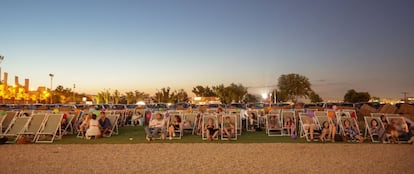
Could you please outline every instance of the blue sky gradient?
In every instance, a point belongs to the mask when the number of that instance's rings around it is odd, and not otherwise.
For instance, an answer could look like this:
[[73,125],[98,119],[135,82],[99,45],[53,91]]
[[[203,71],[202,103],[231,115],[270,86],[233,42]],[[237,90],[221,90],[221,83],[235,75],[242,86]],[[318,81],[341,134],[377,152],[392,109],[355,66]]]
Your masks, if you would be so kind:
[[[71,88],[75,83],[77,92],[95,93],[104,89],[119,90],[123,92],[138,89],[152,94],[160,88],[169,86],[174,89],[184,88],[190,95],[192,87],[199,85],[212,85],[238,83],[251,87],[272,86],[277,85],[277,79],[281,74],[298,73],[306,76],[310,79],[315,91],[325,99],[341,99],[348,89],[370,92],[372,96],[387,97],[402,97],[401,92],[406,91],[414,95],[414,81],[412,75],[414,57],[414,1],[405,0],[387,1],[378,0],[356,1],[280,1],[252,0],[196,1],[191,0],[113,1],[94,1],[88,0],[56,1],[2,0],[0,4],[0,53],[6,57],[1,64],[2,70],[8,72],[11,80],[16,74],[20,79],[30,78],[32,88],[50,85],[49,73],[55,73],[54,86],[61,85]],[[251,88],[251,93],[260,93],[267,89]]]

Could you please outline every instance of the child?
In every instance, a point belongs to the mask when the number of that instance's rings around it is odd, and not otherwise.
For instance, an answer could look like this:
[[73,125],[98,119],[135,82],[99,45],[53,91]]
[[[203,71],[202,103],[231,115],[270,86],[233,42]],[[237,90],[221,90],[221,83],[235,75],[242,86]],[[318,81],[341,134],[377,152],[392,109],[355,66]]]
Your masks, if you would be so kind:
[[214,121],[212,118],[209,118],[207,124],[205,125],[206,135],[207,139],[210,141],[211,141],[217,137],[219,131],[218,131],[219,129],[215,126]]
[[285,122],[284,127],[287,128],[287,131],[289,135],[295,134],[295,125],[292,120],[291,117],[287,117]]
[[175,134],[175,130],[181,130],[181,120],[180,116],[176,115],[174,116],[174,120],[169,126],[168,131],[169,135],[169,139],[172,140],[172,136],[173,137],[177,136]]
[[227,116],[225,119],[225,122],[223,124],[223,129],[225,133],[229,139],[232,137],[234,137],[235,133],[235,126],[232,122],[231,118]]
[[351,124],[349,119],[346,119],[344,122],[344,131],[346,135],[350,138],[354,140],[355,138],[359,140],[359,143],[361,143],[365,140],[364,139],[360,134],[359,136],[359,133]]
[[251,112],[248,117],[248,130],[255,130],[255,125],[257,121],[256,120],[256,115],[252,112]]
[[370,127],[370,130],[371,134],[376,135],[378,136],[379,140],[383,143],[385,143],[385,138],[386,138],[384,129],[379,125],[377,120],[376,119],[372,119],[370,125],[371,123]]
[[322,134],[321,132],[320,140],[321,142],[325,142],[326,141],[326,137],[330,134],[330,125],[328,121],[324,121],[322,125]]
[[270,116],[268,124],[268,128],[277,128],[278,127],[276,119],[276,116]]

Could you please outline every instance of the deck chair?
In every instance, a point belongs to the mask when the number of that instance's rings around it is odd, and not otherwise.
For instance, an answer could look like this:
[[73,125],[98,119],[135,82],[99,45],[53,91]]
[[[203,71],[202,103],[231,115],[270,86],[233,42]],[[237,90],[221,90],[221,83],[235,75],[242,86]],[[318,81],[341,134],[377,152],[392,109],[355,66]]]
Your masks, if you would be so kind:
[[[300,113],[299,117],[300,127],[300,131],[299,131],[302,138],[305,137],[306,141],[310,142],[311,140],[311,134],[309,131],[311,126],[315,127],[314,128],[314,132],[313,131],[314,136],[314,140],[316,140],[315,136],[316,137],[318,136],[318,132],[316,131],[315,130],[318,130],[318,126],[319,124],[317,119],[313,117],[308,116],[306,113]],[[308,121],[309,123],[306,122]],[[308,125],[309,124],[311,125]]]
[[185,113],[183,116],[183,132],[192,132],[190,133],[194,135],[195,133],[195,126],[196,126],[195,122],[197,121],[196,119],[199,114],[197,113]]
[[54,143],[52,142],[56,139],[61,139],[62,136],[61,131],[61,121],[63,117],[63,114],[49,114],[47,117],[45,122],[41,128],[35,140],[36,143]]
[[[326,116],[317,116],[313,117],[317,120],[317,124],[314,130],[314,134],[317,135],[313,138],[317,137],[319,141],[319,139],[322,133],[323,125],[324,122],[328,122],[329,124],[333,124],[333,123],[330,117]],[[334,134],[336,134],[336,132],[331,132],[327,135],[326,136],[328,137],[325,137],[327,141],[330,141],[331,140],[331,136],[329,135]]]
[[183,116],[179,113],[181,112],[171,112],[175,115],[172,115],[170,112],[170,116],[167,120],[167,135],[166,137],[170,138],[170,137],[169,133],[170,125],[173,124],[175,117],[178,116],[181,121],[180,126],[179,124],[179,129],[174,129],[174,133],[172,137],[171,138],[172,139],[182,139],[183,133]]
[[63,129],[62,131],[65,133],[70,134],[72,135],[74,132],[74,119],[77,117],[73,114],[67,114],[66,120],[67,118],[67,124]]
[[[379,117],[375,117],[365,116],[364,119],[365,125],[365,129],[364,138],[368,138],[366,137],[370,136],[372,142],[375,143],[381,142],[379,135],[377,133],[371,132],[371,128],[372,128],[371,124],[372,120],[376,120],[378,124],[384,131],[385,134],[385,129],[383,124],[380,118]],[[386,137],[385,142],[388,142],[387,138]]]
[[[238,119],[240,119],[236,116],[240,114],[233,115],[235,114],[230,114],[226,115],[223,115],[221,118],[221,130],[220,128],[221,136],[221,140],[237,140],[237,136],[238,136],[237,132],[238,126]],[[234,136],[233,134],[230,138],[226,133],[225,130],[226,123],[227,125],[226,120],[228,117],[234,125],[235,128],[234,132]],[[228,131],[231,135],[231,130],[229,130]]]
[[167,133],[167,127],[168,129],[167,125],[168,127],[167,122],[169,121],[164,119],[166,119],[165,116],[165,112],[155,112],[151,114],[150,122],[154,119],[156,119],[156,116],[159,114],[163,115],[162,116],[162,120],[163,118],[165,122],[164,123],[163,127],[160,131],[158,135],[158,137],[152,137],[152,139],[162,139],[164,135],[164,138]]
[[[216,115],[210,114],[208,115],[203,115],[202,123],[203,127],[202,132],[202,140],[206,140],[208,139],[207,134],[207,130],[206,125],[207,127],[208,121],[209,119],[213,119],[214,128],[219,130],[216,131],[220,131],[219,123],[218,121],[218,117]],[[219,138],[219,136],[217,136],[213,139],[216,140],[220,139]]]
[[8,111],[7,110],[6,115],[4,115],[1,122],[1,126],[2,130],[0,130],[1,133],[5,132],[6,130],[9,126],[13,120],[13,119],[17,117],[19,113],[14,111]]
[[113,135],[118,135],[119,133],[119,129],[118,124],[119,118],[118,114],[114,114],[112,115],[108,115],[106,116],[110,121],[112,128],[111,126],[111,130],[110,133],[105,137],[111,137]]
[[10,124],[2,136],[7,137],[8,140],[7,143],[11,143],[16,142],[20,135],[27,127],[31,119],[31,117],[15,117]]
[[397,123],[401,129],[399,133],[403,132],[404,133],[400,135],[397,140],[398,142],[407,143],[408,143],[409,140],[408,133],[410,131],[407,124],[405,120],[405,117],[403,117],[397,114],[387,114],[386,117],[389,124],[393,124],[393,120],[397,121]]
[[326,111],[314,111],[313,113],[315,114],[313,115],[317,117],[322,116],[328,116],[328,112]]
[[[251,110],[253,111],[249,111],[247,112],[246,125],[246,130],[249,131],[255,131],[256,129],[259,125],[259,115],[257,110]],[[253,114],[255,118],[250,118],[252,117],[251,115]]]
[[34,142],[36,138],[37,137],[40,130],[44,123],[45,123],[47,116],[46,114],[34,114],[31,116],[31,120],[27,127],[24,131],[20,133],[21,136],[30,137],[32,143],[33,142]]
[[282,122],[280,115],[281,114],[267,114],[266,117],[266,134],[269,136],[281,136],[283,135]]
[[[344,125],[345,120],[349,120],[350,121],[350,125],[354,127],[356,130],[358,135],[363,136],[361,133],[360,129],[359,128],[357,120],[355,118],[351,118],[343,117],[345,118],[341,118],[340,125],[340,134],[345,136],[346,135],[345,130],[345,123]],[[357,140],[355,139],[353,139],[348,140],[348,142],[354,142]]]
[[285,124],[288,118],[290,118],[293,124],[296,126],[296,124],[295,111],[285,110],[287,111],[282,111],[281,115],[282,117],[281,116],[282,123],[281,121],[282,125],[282,135],[287,136],[291,136],[291,133],[288,133],[291,128],[292,127],[287,127]]

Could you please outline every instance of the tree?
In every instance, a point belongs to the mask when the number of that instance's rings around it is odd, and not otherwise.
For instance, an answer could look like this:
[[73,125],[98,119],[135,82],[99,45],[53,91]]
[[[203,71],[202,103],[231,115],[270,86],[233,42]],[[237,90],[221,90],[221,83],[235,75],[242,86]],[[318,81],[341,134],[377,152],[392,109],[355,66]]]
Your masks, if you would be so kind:
[[118,104],[120,100],[120,95],[121,95],[119,91],[117,90],[115,90],[113,96],[113,100],[115,101],[111,101],[115,103],[113,104]]
[[175,103],[180,102],[187,102],[188,100],[188,96],[187,91],[186,93],[184,89],[180,89],[177,91],[175,91],[172,93],[170,99],[171,97],[171,102]]
[[287,97],[287,99],[291,100],[295,103],[297,102],[298,98],[302,97],[306,98],[309,97],[311,91],[312,93],[311,85],[308,78],[304,76],[297,74],[292,74],[294,73],[290,74],[285,74],[280,76],[278,80],[278,86],[280,90],[282,93],[286,93]]
[[371,97],[369,93],[367,92],[358,92],[353,89],[349,90],[347,92],[344,96],[344,102],[358,103],[359,102],[367,102],[369,101]]
[[240,84],[237,85],[233,83],[226,87],[222,84],[217,86],[213,86],[213,89],[215,93],[222,103],[228,104],[234,101],[235,102],[241,102],[243,99],[243,95],[244,97],[247,93],[247,88]]
[[135,103],[139,101],[143,101],[148,98],[149,98],[150,95],[146,93],[138,91],[139,90],[135,90],[135,99],[136,99]]
[[212,97],[216,96],[215,92],[208,86],[204,87],[199,85],[195,87],[194,86],[192,91],[196,96],[203,97]]
[[312,103],[324,102],[323,101],[323,99],[319,96],[320,95],[313,91],[311,92],[309,97]]
[[125,93],[126,95],[126,102],[127,104],[136,103],[136,98],[134,94],[134,92],[130,91]]
[[243,102],[248,103],[254,103],[259,101],[259,96],[256,96],[249,93],[247,93],[244,97]]

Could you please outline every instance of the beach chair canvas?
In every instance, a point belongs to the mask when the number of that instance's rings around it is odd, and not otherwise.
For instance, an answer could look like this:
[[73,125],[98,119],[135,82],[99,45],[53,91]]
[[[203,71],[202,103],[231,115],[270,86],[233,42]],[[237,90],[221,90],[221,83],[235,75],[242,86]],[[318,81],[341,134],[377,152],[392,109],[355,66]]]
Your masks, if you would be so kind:
[[13,119],[17,117],[18,113],[19,112],[11,111],[7,111],[3,118],[1,122],[2,126],[2,132],[5,132],[7,128],[8,128],[10,124],[13,120]]
[[282,121],[280,115],[281,114],[267,114],[266,117],[266,132],[268,136],[281,136],[283,135],[282,128]]
[[17,118],[18,117],[14,118],[4,133],[3,136],[8,138],[8,139],[7,143],[11,143],[16,142],[20,135],[27,127],[29,123],[31,118],[29,117],[21,117]]
[[[221,140],[237,140],[237,136],[238,136],[237,132],[238,124],[238,119],[239,118],[236,116],[240,114],[234,115],[235,114],[231,114],[229,115],[223,115],[221,118]],[[230,118],[231,122],[234,124],[235,130],[234,134],[230,137],[225,133],[225,129],[224,128],[226,125],[227,124],[226,121],[227,118]],[[231,131],[232,130],[228,130],[230,134]]]
[[[202,121],[203,128],[202,131],[202,140],[207,140],[207,130],[206,126],[208,123],[208,121],[210,118],[213,119],[214,125],[215,128],[219,129],[218,131],[220,131],[218,122],[218,120],[217,116],[213,115],[204,115]],[[214,138],[214,140],[218,140],[219,138],[219,136],[218,136]]]
[[[170,113],[170,116],[167,121],[167,127],[169,130],[169,125],[173,123],[176,116],[178,116],[180,119],[181,120],[180,127],[179,129],[174,129],[174,134],[176,135],[170,138],[175,139],[182,139],[183,133],[183,117],[180,112],[172,112],[174,113]],[[167,137],[169,137],[169,134],[167,134]]]
[[290,111],[290,110],[288,111],[282,111],[281,116],[282,114],[282,119],[281,117],[282,123],[281,121],[282,125],[282,134],[285,136],[291,136],[291,134],[288,134],[288,129],[292,129],[290,127],[286,127],[285,122],[286,124],[287,118],[290,118],[293,124],[296,126],[295,111]]
[[108,137],[111,137],[113,135],[118,135],[119,133],[118,120],[119,122],[119,117],[116,113],[116,115],[110,115],[106,116],[110,121],[111,125],[112,125],[110,133],[106,136]]
[[61,131],[61,121],[63,117],[63,114],[49,114],[45,123],[42,127],[37,136],[35,142],[38,143],[54,143],[52,142],[56,139],[61,139],[62,136]]
[[19,134],[21,135],[31,139],[31,142],[34,142],[36,138],[37,137],[39,132],[46,120],[47,116],[46,114],[33,114],[31,117],[30,123],[28,124],[27,129],[26,129],[22,132]]

